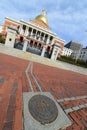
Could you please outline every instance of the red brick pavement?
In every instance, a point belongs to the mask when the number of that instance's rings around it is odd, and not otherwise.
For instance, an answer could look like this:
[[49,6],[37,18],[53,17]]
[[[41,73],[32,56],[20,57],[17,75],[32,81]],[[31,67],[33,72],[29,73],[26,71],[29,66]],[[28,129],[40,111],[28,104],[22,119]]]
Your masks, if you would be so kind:
[[[6,130],[6,126],[7,127],[12,130],[19,130],[23,128],[22,105],[22,93],[25,92],[29,92],[30,90],[29,86],[28,85],[25,73],[25,71],[29,61],[27,61],[17,58],[9,56],[2,54],[0,54],[0,130]],[[34,63],[34,67],[33,70],[37,80],[38,80],[41,85],[42,89],[42,91],[46,91],[51,93],[54,97],[56,99],[58,99],[68,97],[68,98],[78,96],[82,96],[87,95],[87,76],[73,72],[48,66],[36,63]],[[87,109],[86,108],[70,113],[69,115],[72,119],[73,120],[73,124],[72,126],[67,128],[67,130],[84,130],[82,129],[86,128],[87,116]],[[64,106],[65,104],[67,108],[71,107],[82,103],[82,104],[87,102],[87,100],[81,99],[83,100],[79,100],[76,102],[72,101],[72,103],[68,102],[63,103]],[[11,96],[13,96],[14,101],[14,105],[13,102],[11,105]],[[10,104],[12,108],[10,110]],[[36,87],[35,90],[36,91],[37,91]],[[14,94],[11,93],[15,92],[14,93]],[[11,116],[10,114],[11,111]]]
[[[2,54],[0,54],[0,130],[8,130],[6,129],[13,130],[18,130],[22,129],[23,126],[22,121],[22,91],[29,91],[29,86],[28,88],[26,78],[24,72],[28,64],[28,61],[22,60],[18,58],[13,57]],[[14,90],[17,88],[17,91]],[[12,101],[13,99],[13,103]]]
[[50,67],[45,65],[40,65],[42,64],[35,63],[34,66],[34,73],[37,79],[40,83],[42,87],[43,92],[44,91],[48,91],[51,92],[53,96],[57,99],[64,98],[68,98],[78,96],[82,96],[87,95],[87,76],[81,74],[66,70]]
[[[79,96],[87,96],[87,76],[77,73],[61,69],[51,67],[43,65],[36,63],[34,65],[34,73],[37,79],[41,85],[43,91],[47,91],[51,93],[54,97],[56,99],[65,98],[69,98]],[[69,127],[65,130],[83,130],[87,129],[87,108],[85,108],[77,111],[71,112],[69,115],[73,122],[72,126]],[[64,110],[65,109],[73,107],[80,105],[85,104],[87,103],[87,98],[85,99],[81,99],[70,101],[65,101],[61,103],[61,107],[62,106]]]

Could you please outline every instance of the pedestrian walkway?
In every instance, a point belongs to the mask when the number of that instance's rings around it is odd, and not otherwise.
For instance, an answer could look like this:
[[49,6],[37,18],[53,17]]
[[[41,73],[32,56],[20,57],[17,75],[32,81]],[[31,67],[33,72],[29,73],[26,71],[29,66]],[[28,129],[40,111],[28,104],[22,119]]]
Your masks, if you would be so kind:
[[80,67],[73,65],[63,62],[59,61],[54,61],[50,59],[36,55],[28,52],[24,52],[20,50],[14,48],[10,48],[6,47],[2,44],[0,44],[0,53],[1,53],[9,55],[23,59],[31,61],[36,62],[50,66],[51,66],[64,69],[72,71],[86,75],[87,75],[87,69],[85,68]]

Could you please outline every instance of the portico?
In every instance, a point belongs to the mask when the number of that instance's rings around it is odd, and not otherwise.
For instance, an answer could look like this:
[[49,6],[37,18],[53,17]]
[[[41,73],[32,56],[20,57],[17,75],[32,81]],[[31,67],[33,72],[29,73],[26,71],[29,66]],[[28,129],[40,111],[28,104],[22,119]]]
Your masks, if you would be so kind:
[[22,21],[21,22],[21,23],[18,31],[21,35],[23,38],[24,40],[26,36],[28,40],[27,48],[26,46],[26,51],[30,50],[28,49],[30,48],[34,48],[39,50],[42,51],[42,50],[44,46],[44,44],[47,51],[49,47],[50,48],[49,51],[51,51],[52,47],[51,45],[54,44],[55,34],[52,33],[48,30],[42,28],[38,28],[37,25],[36,25]]

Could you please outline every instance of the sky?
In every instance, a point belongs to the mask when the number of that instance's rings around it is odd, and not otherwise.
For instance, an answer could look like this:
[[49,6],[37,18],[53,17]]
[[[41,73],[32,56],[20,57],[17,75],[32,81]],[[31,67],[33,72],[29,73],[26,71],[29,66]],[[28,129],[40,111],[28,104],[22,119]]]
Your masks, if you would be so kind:
[[18,21],[21,19],[22,19],[27,22],[34,19],[37,15],[41,14],[43,9],[46,9],[47,13],[47,17],[49,25],[51,29],[51,31],[57,34],[57,38],[58,37],[62,39],[65,40],[65,44],[72,40],[79,42],[83,44],[83,47],[86,47],[87,45],[87,0],[0,0],[0,24],[4,24],[5,18],[6,17],[8,17]]

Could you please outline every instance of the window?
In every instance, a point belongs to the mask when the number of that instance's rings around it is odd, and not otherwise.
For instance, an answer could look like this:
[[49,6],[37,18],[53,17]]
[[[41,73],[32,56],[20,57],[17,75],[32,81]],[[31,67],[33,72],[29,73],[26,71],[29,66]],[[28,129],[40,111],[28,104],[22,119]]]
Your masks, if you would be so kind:
[[20,42],[23,42],[23,38],[24,37],[20,36]]
[[33,41],[31,39],[30,43],[30,47],[34,46],[33,45]]
[[10,39],[9,37],[9,41],[12,41],[11,37]]
[[35,42],[34,46],[36,49],[37,45],[37,42]]
[[23,30],[26,30],[26,25],[23,25]]

